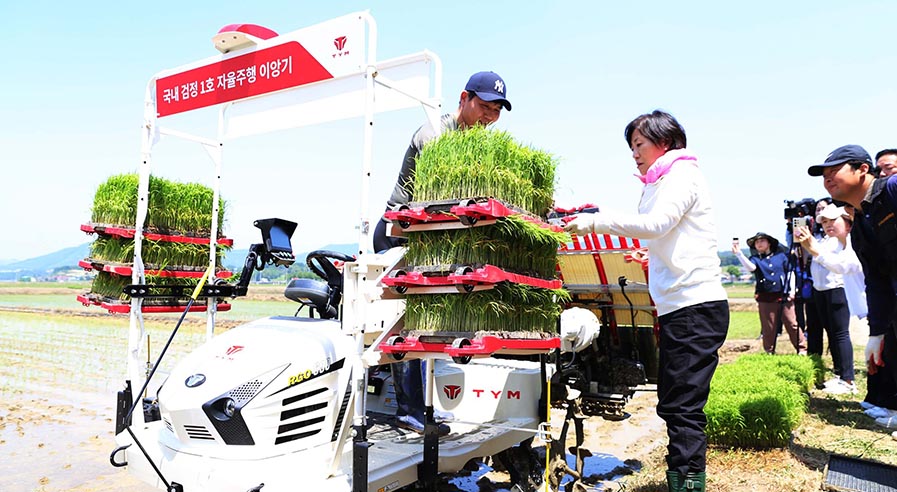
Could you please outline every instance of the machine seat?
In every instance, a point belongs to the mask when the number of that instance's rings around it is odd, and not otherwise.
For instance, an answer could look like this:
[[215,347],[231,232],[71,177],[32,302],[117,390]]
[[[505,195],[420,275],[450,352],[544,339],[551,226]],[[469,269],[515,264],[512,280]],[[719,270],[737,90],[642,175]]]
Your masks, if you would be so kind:
[[310,279],[302,278],[304,279],[292,279],[287,286],[284,293],[285,297],[291,300],[307,306],[314,307],[323,319],[332,319],[338,315],[336,307],[330,305],[331,299],[331,289],[326,282]]

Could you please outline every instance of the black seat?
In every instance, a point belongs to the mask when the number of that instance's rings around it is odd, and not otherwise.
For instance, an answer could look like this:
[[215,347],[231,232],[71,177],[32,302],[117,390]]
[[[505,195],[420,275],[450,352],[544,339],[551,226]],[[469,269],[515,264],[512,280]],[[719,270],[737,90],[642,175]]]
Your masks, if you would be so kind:
[[319,314],[322,319],[332,319],[338,317],[338,311],[336,306],[331,305],[332,299],[331,289],[326,282],[310,279],[292,279],[286,288],[284,294],[286,298],[315,309]]

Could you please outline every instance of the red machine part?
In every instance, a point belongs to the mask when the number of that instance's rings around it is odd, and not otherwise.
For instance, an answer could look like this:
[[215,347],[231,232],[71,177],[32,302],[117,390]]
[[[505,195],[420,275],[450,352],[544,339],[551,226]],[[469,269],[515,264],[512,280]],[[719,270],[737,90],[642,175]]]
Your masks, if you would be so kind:
[[[94,233],[102,235],[107,235],[124,239],[131,239],[134,237],[136,230],[132,228],[127,228],[112,226],[107,226],[92,224],[82,224],[80,228],[84,232],[90,234]],[[144,238],[149,240],[156,241],[196,244],[209,244],[209,238],[181,236],[177,235],[166,235],[151,233],[144,233]],[[223,238],[219,238],[216,243],[223,246],[232,247],[233,243],[233,239]]]
[[559,289],[563,285],[559,279],[547,280],[508,272],[492,265],[486,265],[477,269],[467,266],[461,267],[453,273],[443,276],[430,276],[420,272],[397,270],[392,272],[382,280],[384,284],[394,289],[400,293],[405,293],[409,287],[435,287],[456,286],[460,292],[472,292],[478,285],[492,285],[502,282],[509,282],[547,289]]
[[461,337],[455,338],[450,343],[437,337],[432,337],[438,341],[424,340],[431,337],[399,336],[394,336],[383,342],[378,346],[379,350],[390,355],[397,360],[401,360],[409,353],[438,353],[450,355],[454,361],[461,364],[465,364],[475,356],[489,356],[495,354],[529,355],[549,352],[560,347],[560,337],[555,337],[534,339],[530,338],[516,338],[511,334],[504,336],[486,335],[470,339]]

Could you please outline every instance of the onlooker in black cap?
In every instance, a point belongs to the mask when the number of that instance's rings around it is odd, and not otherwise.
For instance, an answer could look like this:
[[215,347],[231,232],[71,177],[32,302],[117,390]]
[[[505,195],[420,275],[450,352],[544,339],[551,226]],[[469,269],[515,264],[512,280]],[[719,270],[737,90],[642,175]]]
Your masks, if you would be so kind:
[[854,222],[851,232],[851,243],[861,262],[865,277],[870,335],[865,352],[868,373],[875,373],[883,367],[897,379],[897,338],[894,333],[897,328],[897,304],[894,299],[897,288],[897,185],[897,176],[890,176],[878,179],[874,176],[872,159],[862,147],[855,145],[846,145],[836,149],[828,155],[822,164],[810,166],[807,172],[812,176],[824,176],[824,186],[834,200],[848,203],[855,208]]
[[790,265],[789,257],[780,247],[778,240],[762,231],[746,240],[751,252],[750,258],[746,257],[739,247],[738,241],[733,241],[732,250],[743,266],[755,275],[755,299],[757,300],[761,326],[761,333],[764,351],[770,354],[775,354],[779,324],[784,324],[795,351],[800,354],[806,355],[807,346],[804,334],[798,327],[794,302],[794,277],[789,275]]

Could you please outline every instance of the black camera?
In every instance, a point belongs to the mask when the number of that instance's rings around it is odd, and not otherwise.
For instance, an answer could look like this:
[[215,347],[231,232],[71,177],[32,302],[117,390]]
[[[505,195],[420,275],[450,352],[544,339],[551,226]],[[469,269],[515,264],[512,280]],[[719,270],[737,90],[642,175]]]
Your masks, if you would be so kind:
[[816,200],[811,198],[805,198],[799,201],[785,200],[784,218],[789,220],[797,217],[812,216],[815,214]]

